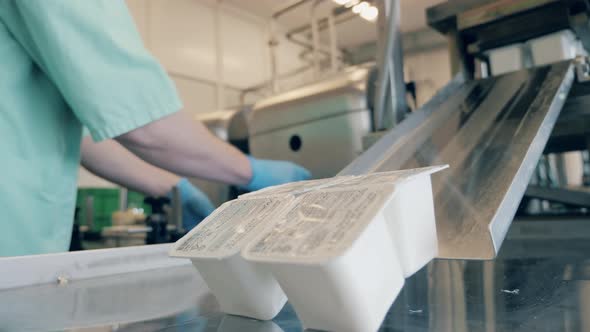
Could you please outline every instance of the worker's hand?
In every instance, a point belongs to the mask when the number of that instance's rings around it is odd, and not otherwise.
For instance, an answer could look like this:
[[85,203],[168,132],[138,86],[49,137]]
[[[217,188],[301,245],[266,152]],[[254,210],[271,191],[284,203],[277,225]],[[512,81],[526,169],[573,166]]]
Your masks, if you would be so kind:
[[281,161],[257,159],[248,155],[252,171],[252,177],[249,183],[241,188],[250,191],[254,191],[268,187],[297,181],[308,180],[311,176],[310,172],[304,168],[294,163],[286,161]]
[[[185,178],[182,178],[176,186],[179,190],[182,210],[182,216],[183,226],[186,231],[190,230],[216,209],[205,193],[194,186]],[[172,191],[167,196],[172,199]]]

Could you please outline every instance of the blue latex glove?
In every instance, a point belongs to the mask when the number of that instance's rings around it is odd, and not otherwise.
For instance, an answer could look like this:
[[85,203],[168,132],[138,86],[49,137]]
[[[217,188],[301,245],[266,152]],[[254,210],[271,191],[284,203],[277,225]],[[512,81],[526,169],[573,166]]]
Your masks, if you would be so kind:
[[307,180],[311,178],[311,173],[306,169],[294,163],[286,161],[281,161],[257,159],[248,155],[252,171],[252,177],[250,183],[240,188],[250,191],[254,191],[268,187],[297,181]]
[[[205,193],[195,187],[185,178],[180,180],[176,186],[179,190],[182,210],[182,218],[183,226],[186,231],[190,230],[216,209]],[[168,198],[172,199],[172,190],[167,196]]]

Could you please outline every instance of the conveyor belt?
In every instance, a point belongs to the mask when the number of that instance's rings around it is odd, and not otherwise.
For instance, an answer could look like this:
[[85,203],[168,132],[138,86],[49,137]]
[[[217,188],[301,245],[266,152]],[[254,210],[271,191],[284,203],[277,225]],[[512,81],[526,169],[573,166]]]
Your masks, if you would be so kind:
[[449,171],[438,174],[433,177],[440,258],[491,259],[497,254],[536,165],[564,103],[573,81],[574,76],[571,62],[563,62],[549,66],[520,71],[497,77],[464,83],[454,80],[428,103],[410,116],[342,171],[339,175],[353,175],[379,171],[386,171],[448,163],[451,167]]

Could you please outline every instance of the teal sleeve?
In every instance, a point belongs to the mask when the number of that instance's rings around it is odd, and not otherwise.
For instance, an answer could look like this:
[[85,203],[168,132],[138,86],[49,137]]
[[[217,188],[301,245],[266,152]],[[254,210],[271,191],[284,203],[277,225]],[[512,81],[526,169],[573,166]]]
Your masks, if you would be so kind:
[[38,66],[56,86],[81,123],[87,127],[95,141],[116,137],[179,110],[182,106],[173,84],[161,66],[144,47],[124,1],[102,0],[86,0],[82,1],[66,0],[14,0],[0,2],[0,13],[4,22],[17,41],[22,44]]

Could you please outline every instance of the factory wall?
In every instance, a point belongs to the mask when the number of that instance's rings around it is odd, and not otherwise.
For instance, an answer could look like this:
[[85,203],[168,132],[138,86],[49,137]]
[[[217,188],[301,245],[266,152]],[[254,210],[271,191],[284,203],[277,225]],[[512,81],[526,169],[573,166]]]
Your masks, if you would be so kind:
[[[226,108],[238,105],[240,90],[259,84],[269,79],[270,73],[268,43],[268,25],[266,20],[215,1],[176,0],[172,2],[159,0],[126,0],[146,45],[166,68],[175,82],[187,109],[192,112],[200,112]],[[279,53],[292,53],[297,46],[281,43]],[[285,72],[291,69],[289,65],[279,62],[279,71]],[[298,59],[294,59],[296,67]]]

